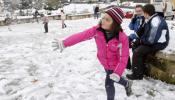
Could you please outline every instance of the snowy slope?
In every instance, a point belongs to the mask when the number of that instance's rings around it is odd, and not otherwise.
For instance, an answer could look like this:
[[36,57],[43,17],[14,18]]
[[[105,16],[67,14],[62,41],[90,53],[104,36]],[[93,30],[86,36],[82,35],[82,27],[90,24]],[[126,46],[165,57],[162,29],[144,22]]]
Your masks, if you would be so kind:
[[[0,100],[106,100],[104,85],[104,80],[105,74],[102,67],[99,63],[96,57],[96,46],[93,39],[86,42],[83,42],[73,47],[66,48],[62,53],[52,51],[51,43],[54,38],[62,38],[72,34],[83,30],[97,24],[99,21],[89,18],[91,19],[86,19],[71,21],[67,21],[68,27],[67,29],[61,29],[61,21],[50,21],[49,25],[50,29],[50,34],[43,34],[42,24],[32,23],[16,25],[11,26],[13,31],[8,31],[7,27],[0,27],[0,91]],[[116,83],[116,100],[175,100],[175,86],[167,84],[157,80],[149,79],[145,79],[140,81],[134,81],[133,88],[134,95],[130,97],[126,96],[124,88]],[[124,20],[124,24],[123,24],[125,31],[129,34],[131,31],[127,28],[129,20]],[[129,72],[127,70],[125,74]]]
[[59,11],[52,11],[52,13],[59,14],[61,9],[64,9],[65,13],[69,14],[76,13],[74,12],[79,13],[94,13],[94,9],[96,5],[97,6],[98,5],[100,9],[105,8],[111,5],[111,4],[114,5],[118,5],[116,4],[118,3],[114,2],[110,4],[109,3],[103,4],[78,4],[74,3],[76,4],[71,4],[63,7],[63,8],[57,10]]

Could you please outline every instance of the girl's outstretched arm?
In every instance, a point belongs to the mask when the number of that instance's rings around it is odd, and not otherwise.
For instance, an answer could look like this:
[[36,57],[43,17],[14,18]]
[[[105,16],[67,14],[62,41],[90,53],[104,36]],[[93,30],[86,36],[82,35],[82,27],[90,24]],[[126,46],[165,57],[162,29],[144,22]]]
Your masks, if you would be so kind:
[[61,53],[64,49],[65,48],[76,44],[83,41],[91,39],[95,36],[96,32],[96,30],[98,26],[94,26],[94,27],[88,29],[82,32],[74,34],[68,37],[63,40],[56,40],[53,42],[51,43],[53,43],[52,46],[54,48],[54,52],[56,50],[60,50]]
[[95,36],[96,32],[96,30],[98,26],[94,26],[94,27],[88,29],[82,32],[74,34],[64,39],[63,42],[64,47],[68,47],[76,44],[80,42],[85,41],[91,39]]

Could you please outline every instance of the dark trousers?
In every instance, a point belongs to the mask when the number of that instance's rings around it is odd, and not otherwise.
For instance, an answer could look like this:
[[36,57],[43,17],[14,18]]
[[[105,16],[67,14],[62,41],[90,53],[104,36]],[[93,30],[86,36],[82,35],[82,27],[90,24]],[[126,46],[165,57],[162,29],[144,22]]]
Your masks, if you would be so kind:
[[[115,96],[115,89],[114,84],[115,80],[114,82],[111,78],[110,80],[110,74],[114,73],[113,72],[112,70],[106,70],[106,74],[105,87],[107,95],[107,100],[114,100]],[[125,79],[121,77],[119,82],[116,82],[117,83],[124,86],[125,87],[126,87],[128,82],[127,83],[127,79],[126,81]]]
[[64,23],[62,26],[62,28],[66,28],[68,26]]
[[158,50],[156,48],[149,46],[142,45],[138,46],[133,52],[132,63],[132,71],[134,76],[140,78],[141,76],[142,78],[144,74],[146,69],[145,68],[145,60],[147,56],[147,55],[156,53]]
[[132,68],[131,61],[130,57],[128,58],[127,67],[126,68],[130,70]]
[[48,32],[48,23],[44,23],[45,34],[46,33]]
[[99,18],[99,12],[95,12],[94,14],[94,18],[97,19]]
[[36,16],[34,16],[34,20],[38,23],[39,23],[38,17]]
[[62,28],[66,28],[68,26],[65,24],[65,20],[62,20]]
[[[129,41],[129,48],[131,48],[133,52],[138,46],[136,45],[131,45],[133,41],[133,39],[137,39],[138,38],[134,35],[131,35],[128,37]],[[132,66],[131,64],[131,60],[129,56],[126,68],[130,70]]]

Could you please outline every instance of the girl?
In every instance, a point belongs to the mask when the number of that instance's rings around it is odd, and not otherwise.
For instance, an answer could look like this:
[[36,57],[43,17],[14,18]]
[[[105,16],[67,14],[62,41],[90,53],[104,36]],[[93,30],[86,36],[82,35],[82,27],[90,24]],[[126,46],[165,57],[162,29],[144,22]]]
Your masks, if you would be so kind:
[[66,16],[63,10],[61,10],[61,18],[62,24],[62,28],[66,28],[67,27],[65,23],[66,17]]
[[121,77],[127,64],[127,62],[129,55],[129,47],[128,38],[124,32],[123,31],[121,27],[122,20],[124,17],[123,11],[119,8],[117,6],[106,11],[105,15],[104,16],[100,22],[100,24],[84,31],[73,35],[67,38],[62,41],[61,40],[54,42],[53,43],[55,48],[54,50],[60,49],[61,51],[62,52],[64,48],[72,46],[80,42],[90,39],[94,38],[96,42],[97,46],[97,56],[101,64],[103,65],[106,72],[106,76],[105,85],[107,96],[107,100],[114,100],[115,95],[115,91],[114,82],[116,82],[124,86],[126,91],[126,93],[129,97],[130,96],[132,92],[131,89],[132,82],[130,81],[128,81]]

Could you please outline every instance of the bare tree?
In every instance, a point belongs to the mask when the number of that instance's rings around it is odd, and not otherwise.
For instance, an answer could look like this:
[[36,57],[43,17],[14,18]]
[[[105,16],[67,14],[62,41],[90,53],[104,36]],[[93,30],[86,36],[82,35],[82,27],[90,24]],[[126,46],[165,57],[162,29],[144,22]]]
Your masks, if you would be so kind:
[[58,9],[59,7],[60,5],[61,7],[61,0],[47,0],[46,3],[49,8]]
[[[42,9],[45,4],[46,0],[32,0],[33,7],[36,9]],[[49,0],[49,1],[50,1],[51,0]]]

